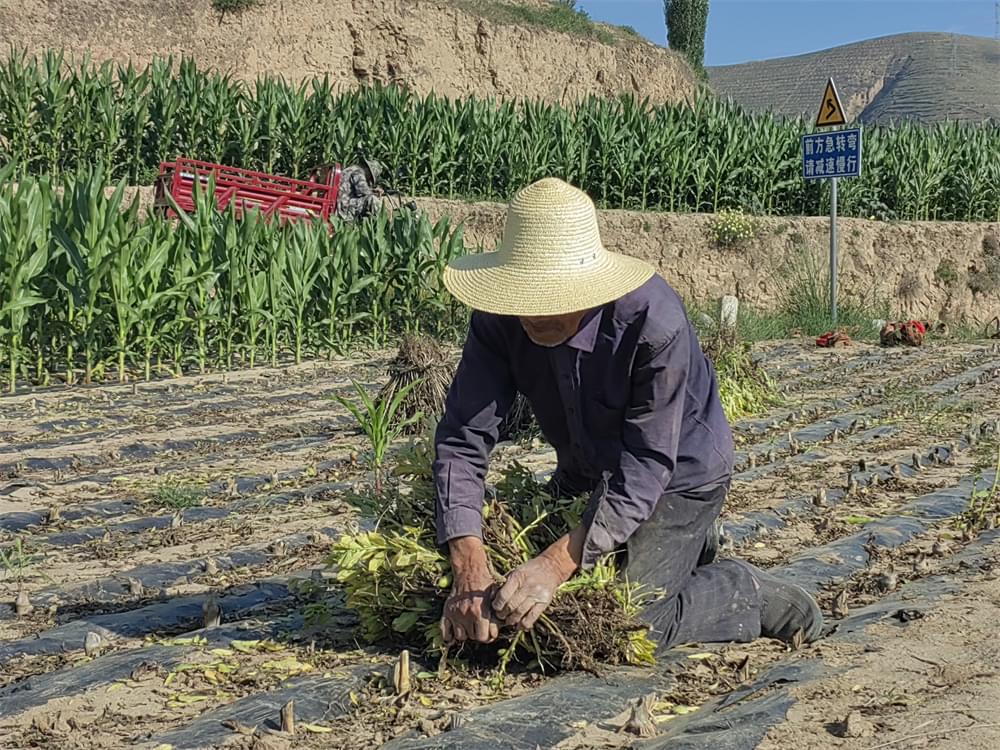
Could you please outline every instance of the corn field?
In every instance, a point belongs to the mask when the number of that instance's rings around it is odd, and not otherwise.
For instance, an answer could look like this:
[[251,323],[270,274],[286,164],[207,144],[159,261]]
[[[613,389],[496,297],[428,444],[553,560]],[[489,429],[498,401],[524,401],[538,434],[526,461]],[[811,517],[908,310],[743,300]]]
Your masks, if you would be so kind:
[[[185,156],[300,177],[322,162],[349,162],[362,150],[389,166],[389,186],[412,195],[506,201],[521,186],[547,175],[559,176],[587,190],[603,207],[708,212],[739,208],[759,214],[815,215],[827,212],[828,188],[824,183],[806,184],[800,176],[800,136],[810,129],[801,121],[749,115],[731,105],[706,96],[693,105],[653,105],[630,98],[584,100],[571,109],[540,103],[512,103],[472,98],[456,101],[381,86],[339,93],[327,78],[296,85],[271,77],[244,84],[218,72],[199,70],[191,60],[160,59],[145,68],[69,63],[52,51],[37,59],[13,52],[0,67],[0,161],[17,163],[20,174],[53,174],[99,165],[113,179],[149,185],[160,161]],[[949,220],[1000,220],[1000,126],[950,123],[932,126],[866,127],[864,177],[841,182],[841,213],[864,217]]]
[[466,321],[439,281],[445,263],[464,249],[461,231],[410,212],[385,213],[360,225],[335,223],[332,234],[325,224],[298,223],[282,227],[251,213],[241,220],[215,210],[207,192],[196,195],[197,212],[176,222],[139,215],[138,201],[124,205],[124,180],[112,191],[101,168],[61,177],[26,177],[15,183],[12,165],[0,169],[0,353],[10,390],[20,381],[46,383],[57,372],[69,382],[116,376],[119,380],[219,367],[248,366],[341,352],[356,344],[380,346],[399,333],[421,331],[442,336],[454,335]]

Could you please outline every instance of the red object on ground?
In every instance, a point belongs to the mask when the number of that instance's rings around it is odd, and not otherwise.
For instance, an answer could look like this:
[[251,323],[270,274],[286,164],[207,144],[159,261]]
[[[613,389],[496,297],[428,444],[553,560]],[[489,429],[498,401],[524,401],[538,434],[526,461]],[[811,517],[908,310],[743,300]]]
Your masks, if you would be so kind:
[[850,337],[844,333],[836,331],[830,331],[816,339],[816,345],[820,347],[830,348],[847,347],[851,342]]
[[176,217],[176,211],[165,196],[170,195],[179,208],[186,213],[195,212],[194,185],[197,180],[206,191],[211,177],[215,179],[215,203],[221,211],[233,203],[237,217],[256,207],[266,217],[278,216],[280,221],[288,221],[320,219],[329,223],[336,214],[337,200],[342,170],[338,164],[321,169],[317,173],[326,172],[324,182],[300,180],[185,158],[179,158],[173,162],[163,162],[156,182],[154,207],[168,217]]
[[886,323],[880,332],[880,342],[882,346],[893,346],[898,345],[921,346],[930,324],[914,319],[912,320]]

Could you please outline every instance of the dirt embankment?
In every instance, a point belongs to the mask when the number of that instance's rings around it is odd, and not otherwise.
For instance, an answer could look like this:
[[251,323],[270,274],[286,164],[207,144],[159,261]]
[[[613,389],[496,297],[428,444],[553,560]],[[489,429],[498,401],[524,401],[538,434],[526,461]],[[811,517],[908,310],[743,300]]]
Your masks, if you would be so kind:
[[536,98],[565,103],[591,94],[604,95],[631,92],[654,101],[676,101],[693,96],[695,81],[689,68],[675,53],[618,33],[614,45],[531,26],[520,26],[483,19],[447,0],[263,0],[257,8],[221,17],[208,0],[163,0],[159,2],[133,2],[129,0],[0,0],[0,37],[36,53],[49,48],[62,48],[76,56],[89,52],[95,60],[132,60],[141,65],[158,55],[192,55],[200,66],[218,68],[245,80],[269,73],[297,80],[327,75],[343,88],[378,81],[402,84],[420,93]]
[[[1000,313],[1000,224],[944,222],[875,222],[858,219],[839,219],[840,283],[844,294],[891,301],[894,314],[925,317],[954,324],[963,321],[984,323]],[[600,211],[601,233],[609,249],[646,259],[688,300],[711,301],[732,293],[757,308],[772,308],[781,298],[792,269],[801,269],[803,254],[810,254],[818,271],[825,273],[829,248],[829,219],[805,217],[771,217],[757,219],[758,237],[741,248],[721,248],[715,243],[711,229],[713,216],[611,211]],[[446,215],[466,223],[466,244],[492,249],[502,235],[505,205],[435,200],[420,200],[420,206],[435,218]]]

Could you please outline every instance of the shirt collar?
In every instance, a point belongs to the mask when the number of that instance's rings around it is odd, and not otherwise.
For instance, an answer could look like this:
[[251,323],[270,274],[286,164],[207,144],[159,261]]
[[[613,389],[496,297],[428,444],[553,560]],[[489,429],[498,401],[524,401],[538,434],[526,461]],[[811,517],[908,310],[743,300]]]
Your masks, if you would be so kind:
[[566,341],[565,345],[583,352],[592,353],[594,349],[602,318],[603,308],[598,308],[587,313],[583,320],[581,325],[576,334]]

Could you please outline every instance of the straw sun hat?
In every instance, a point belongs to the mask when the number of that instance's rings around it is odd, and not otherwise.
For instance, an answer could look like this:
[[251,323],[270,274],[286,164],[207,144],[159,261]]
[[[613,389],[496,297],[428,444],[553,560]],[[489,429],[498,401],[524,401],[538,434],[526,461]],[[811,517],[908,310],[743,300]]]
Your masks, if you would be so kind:
[[648,263],[605,250],[601,240],[594,203],[585,193],[558,179],[546,178],[526,187],[515,196],[508,209],[503,238],[498,251],[459,257],[450,263],[443,275],[444,285],[457,299],[474,309],[501,315],[526,316],[548,316],[581,311],[606,304],[638,288],[655,273]]

